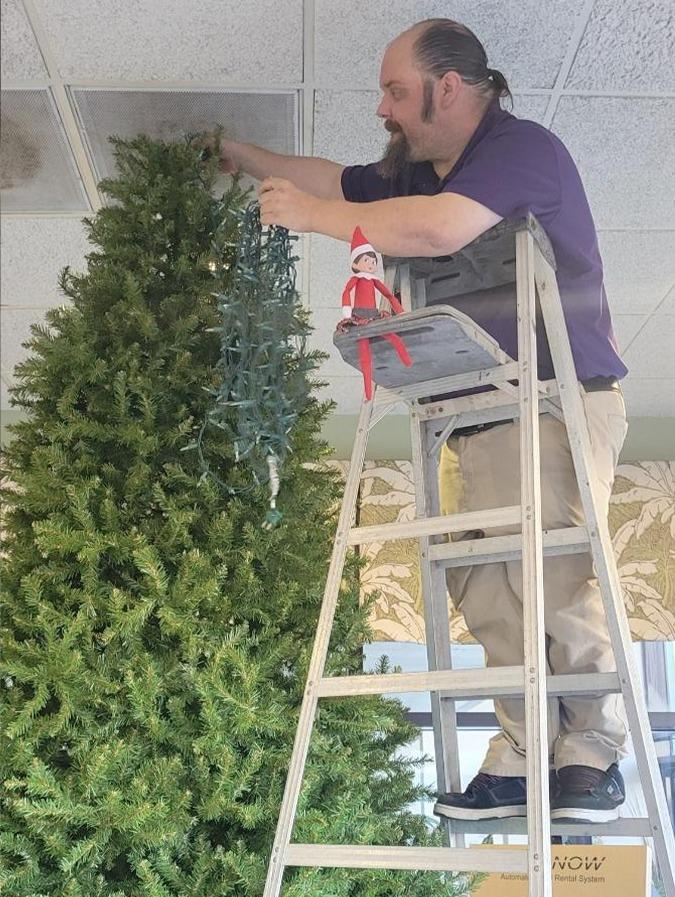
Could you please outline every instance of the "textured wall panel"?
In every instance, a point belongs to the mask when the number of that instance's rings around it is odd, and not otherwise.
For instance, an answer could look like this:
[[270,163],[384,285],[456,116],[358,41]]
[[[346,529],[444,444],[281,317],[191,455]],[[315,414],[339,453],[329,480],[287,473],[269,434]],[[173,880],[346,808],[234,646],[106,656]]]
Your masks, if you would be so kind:
[[273,0],[189,0],[156,0],[152,2],[135,3],[130,0],[35,0],[56,58],[60,75],[66,80],[90,79],[169,80],[265,84],[278,86],[299,81],[302,76],[302,0],[284,0],[283,5]]
[[659,311],[663,312],[665,314],[670,314],[675,315],[675,287],[673,287],[668,293],[664,299],[663,304],[659,307]]
[[327,386],[315,392],[317,396],[322,401],[331,400],[336,402],[337,406],[332,413],[336,415],[353,415],[359,413],[363,399],[363,381],[359,374],[352,376],[333,376],[324,379],[329,381]]
[[17,0],[0,0],[0,41],[3,49],[0,58],[0,78],[10,80],[47,79],[47,72],[33,33],[22,4]]
[[343,86],[377,88],[381,58],[388,43],[413,23],[432,17],[451,17],[469,26],[485,46],[490,66],[502,70],[513,87],[520,88],[549,88],[553,86],[573,28],[579,5],[571,0],[508,0],[477,3],[473,0],[458,0],[451,4],[433,0],[418,0],[414,3],[391,0],[371,0],[366,4],[357,0],[318,0],[316,7],[316,81],[322,87]]
[[[622,382],[628,417],[660,417],[675,418],[675,378],[667,379],[650,379],[634,377],[630,375]],[[664,449],[668,453],[672,451],[669,445],[664,445]]]
[[565,86],[569,88],[615,91],[671,91],[675,89],[675,70],[673,66],[673,50],[675,46],[675,15],[672,0],[595,0],[593,10]]
[[44,322],[44,309],[25,309],[2,307],[0,311],[0,357],[2,361],[2,369],[6,379],[13,381],[12,373],[16,364],[24,359],[28,353],[22,344],[30,338],[30,324]]
[[672,350],[675,346],[675,315],[658,314],[651,318],[633,342],[625,355],[626,363],[636,378],[657,378],[670,379],[675,378],[675,354]]
[[675,279],[675,232],[650,232],[600,231],[599,242],[604,266],[606,287],[611,311],[620,314],[632,314],[652,312],[663,298]]
[[330,159],[343,164],[360,164],[377,160],[381,157],[387,142],[388,135],[384,128],[383,121],[376,116],[379,94],[375,91],[339,91],[317,90],[315,94],[314,143],[314,155]]
[[61,304],[67,299],[58,288],[57,278],[64,265],[70,265],[74,271],[86,271],[86,254],[95,249],[87,239],[85,227],[80,220],[72,218],[11,218],[3,217],[0,226],[0,236],[3,257],[10,263],[0,266],[0,293],[2,306],[47,307]]
[[613,314],[612,317],[614,332],[621,353],[625,353],[627,348],[633,340],[640,329],[647,319],[647,315],[635,315]]
[[610,229],[619,227],[675,229],[675,205],[672,200],[672,185],[675,181],[675,154],[672,150],[675,116],[675,99],[584,97],[562,96],[551,129],[561,137],[578,165],[598,227]]
[[311,309],[330,308],[337,317],[340,313],[341,297],[342,290],[351,274],[349,262],[349,244],[320,235],[311,235],[311,252],[310,283],[309,292]]
[[309,344],[312,349],[318,349],[328,354],[329,358],[324,361],[321,370],[321,376],[329,377],[352,376],[356,370],[344,362],[339,352],[333,345],[333,335],[336,325],[341,319],[341,309],[323,308],[313,308],[311,322],[314,330],[309,339]]

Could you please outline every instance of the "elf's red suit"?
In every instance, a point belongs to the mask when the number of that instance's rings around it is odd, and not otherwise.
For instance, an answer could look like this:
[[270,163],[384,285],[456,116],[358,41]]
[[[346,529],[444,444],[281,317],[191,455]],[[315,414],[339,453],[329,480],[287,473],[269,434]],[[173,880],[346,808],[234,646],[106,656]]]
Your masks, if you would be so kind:
[[[377,254],[357,226],[352,239],[351,266],[356,272],[346,284],[342,295],[343,323],[341,329],[344,329],[346,318],[358,325],[387,315],[378,310],[377,291],[387,298],[395,314],[401,314],[404,310],[399,301],[383,282],[376,277],[373,270],[377,263]],[[368,337],[357,341],[360,365],[364,381],[364,390],[367,401],[372,398],[372,360]],[[404,365],[411,366],[412,362],[403,342],[397,334],[382,334],[383,338],[390,342]],[[353,308],[351,296],[353,290],[354,294]]]

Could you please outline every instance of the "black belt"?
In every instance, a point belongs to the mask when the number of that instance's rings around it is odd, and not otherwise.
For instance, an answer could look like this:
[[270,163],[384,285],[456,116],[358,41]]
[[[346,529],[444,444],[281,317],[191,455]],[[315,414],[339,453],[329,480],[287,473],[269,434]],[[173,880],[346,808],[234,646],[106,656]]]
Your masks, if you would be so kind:
[[[610,391],[621,391],[619,380],[614,377],[597,376],[581,382],[585,392]],[[473,435],[497,426],[514,423],[514,419],[505,419],[478,424],[471,426],[458,428],[453,431],[450,438]]]
[[585,392],[608,391],[621,391],[619,380],[617,378],[610,376],[597,376],[581,382]]

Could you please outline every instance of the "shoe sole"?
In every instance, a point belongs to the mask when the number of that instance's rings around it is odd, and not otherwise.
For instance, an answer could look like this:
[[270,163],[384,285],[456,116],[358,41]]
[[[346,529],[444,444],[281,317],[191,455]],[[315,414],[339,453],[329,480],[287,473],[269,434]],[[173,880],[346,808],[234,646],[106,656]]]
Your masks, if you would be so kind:
[[526,816],[527,811],[526,806],[522,805],[509,806],[488,808],[484,810],[480,810],[456,807],[452,807],[441,803],[436,803],[433,809],[434,814],[457,820],[476,821]]
[[611,809],[595,810],[583,808],[567,807],[551,809],[551,819],[557,821],[571,822],[602,823],[614,821],[619,819],[619,812],[618,808]]

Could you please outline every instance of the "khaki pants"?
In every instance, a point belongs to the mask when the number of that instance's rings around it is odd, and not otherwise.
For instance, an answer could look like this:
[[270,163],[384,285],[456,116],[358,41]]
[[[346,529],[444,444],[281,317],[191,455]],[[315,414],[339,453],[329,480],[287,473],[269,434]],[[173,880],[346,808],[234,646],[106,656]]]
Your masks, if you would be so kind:
[[[556,674],[614,671],[615,667],[600,592],[589,553],[545,558],[544,568],[545,620],[548,672]],[[447,569],[447,583],[453,603],[464,615],[468,629],[485,648],[488,667],[523,664],[523,623],[521,563],[517,561]],[[470,511],[520,504],[519,424],[513,421],[466,437],[450,438],[447,446],[456,453],[457,470],[453,470],[452,454],[446,451],[439,476],[449,478],[459,471],[462,487],[441,512]],[[627,730],[619,695],[551,698],[548,703],[548,733],[551,762],[558,768],[577,763],[604,769],[624,756]],[[577,526],[585,523],[564,424],[547,414],[540,416],[542,515],[544,528]],[[601,511],[607,513],[619,453],[626,434],[626,415],[622,395],[616,391],[586,392],[581,390],[590,436]],[[495,709],[503,731],[492,739],[481,771],[497,775],[516,776],[525,775],[525,735],[524,700],[507,698],[495,702]],[[516,527],[498,527],[485,531],[486,536],[519,532]],[[453,535],[453,540],[474,537],[474,533]]]

